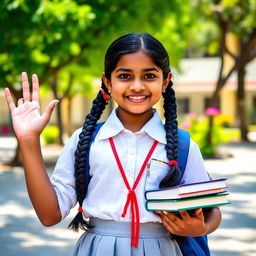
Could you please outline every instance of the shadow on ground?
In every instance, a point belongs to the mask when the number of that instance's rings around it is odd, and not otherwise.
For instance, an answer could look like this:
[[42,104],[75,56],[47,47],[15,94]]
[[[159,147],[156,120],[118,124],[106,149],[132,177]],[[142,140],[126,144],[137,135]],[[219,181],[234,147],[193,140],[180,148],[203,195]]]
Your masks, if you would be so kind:
[[223,220],[221,226],[213,233],[209,237],[212,254],[212,256],[252,256],[256,255],[256,172],[256,166],[255,162],[256,148],[256,143],[251,143],[249,144],[228,144],[223,147],[223,152],[230,152],[234,157],[221,161],[206,161],[206,166],[208,170],[211,170],[211,174],[216,178],[225,177],[228,179],[229,191],[229,197],[231,204],[221,207],[223,215]]
[[66,229],[70,220],[70,218],[59,224],[53,227],[43,227],[37,218],[30,202],[26,191],[23,173],[22,169],[19,168],[15,171],[7,171],[0,173],[0,233],[1,251],[0,255],[7,256],[23,256],[56,255],[67,256],[72,255],[72,251],[79,235],[72,232]]
[[[227,144],[222,147],[222,152],[233,156],[225,159],[209,159],[205,160],[206,167],[213,178],[220,178],[227,177],[229,186],[229,197],[231,204],[222,207],[223,219],[221,226],[213,233],[209,236],[209,240],[212,256],[256,256],[256,166],[255,162],[256,150],[256,143],[249,144]],[[47,228],[42,226],[35,215],[33,208],[28,198],[22,169],[15,167],[11,169],[7,167],[1,170],[0,165],[0,238],[1,250],[0,255],[7,256],[68,256],[72,255],[73,248],[78,238],[81,234],[74,233],[66,228],[74,215],[74,210],[66,220],[56,226]],[[58,153],[55,148],[49,148],[45,153],[50,160],[54,161]],[[0,145],[0,156],[9,159],[13,153],[6,145],[5,151],[1,150],[1,143]]]

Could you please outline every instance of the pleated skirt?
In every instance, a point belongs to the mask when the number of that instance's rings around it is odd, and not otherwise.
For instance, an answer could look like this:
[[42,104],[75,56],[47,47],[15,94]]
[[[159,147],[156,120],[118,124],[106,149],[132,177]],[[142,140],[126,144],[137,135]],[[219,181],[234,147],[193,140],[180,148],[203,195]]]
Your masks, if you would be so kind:
[[127,222],[109,221],[91,218],[90,223],[92,227],[90,230],[82,234],[77,243],[74,250],[73,256],[183,256],[176,241],[172,239],[169,232],[159,223],[143,223],[140,227],[140,235],[138,248],[131,247],[131,224]]

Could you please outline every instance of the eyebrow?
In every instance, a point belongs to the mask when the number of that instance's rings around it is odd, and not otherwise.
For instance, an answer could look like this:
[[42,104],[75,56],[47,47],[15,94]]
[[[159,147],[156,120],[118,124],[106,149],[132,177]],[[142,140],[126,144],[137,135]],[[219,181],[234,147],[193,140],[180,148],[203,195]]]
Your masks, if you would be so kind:
[[[116,73],[119,72],[132,72],[132,69],[122,68],[120,68],[115,71]],[[159,72],[159,70],[155,68],[149,68],[141,70],[144,72],[155,71]]]

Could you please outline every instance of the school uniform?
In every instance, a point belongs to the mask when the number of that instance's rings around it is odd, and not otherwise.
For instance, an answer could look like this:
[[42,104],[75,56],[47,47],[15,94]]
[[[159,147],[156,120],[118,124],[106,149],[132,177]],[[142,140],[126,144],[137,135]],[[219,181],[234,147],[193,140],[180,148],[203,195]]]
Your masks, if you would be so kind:
[[[112,256],[131,255],[135,256],[146,255],[182,255],[175,240],[170,237],[170,233],[162,226],[160,217],[156,214],[145,209],[144,191],[148,189],[157,189],[161,180],[164,178],[168,171],[168,166],[161,163],[155,163],[150,167],[150,171],[144,171],[135,190],[140,216],[140,232],[138,248],[131,247],[130,243],[131,229],[131,212],[129,206],[125,216],[121,218],[127,198],[128,191],[120,172],[109,141],[109,137],[113,139],[115,146],[117,152],[124,170],[126,178],[131,187],[136,179],[145,158],[154,141],[157,141],[157,145],[154,150],[151,157],[168,162],[165,150],[166,139],[164,126],[156,110],[154,110],[154,115],[144,126],[139,132],[134,133],[124,128],[116,114],[115,108],[99,131],[91,147],[89,159],[91,179],[88,188],[87,194],[82,206],[85,216],[89,217],[91,224],[95,227],[88,233],[83,234],[76,245],[74,255],[97,255]],[[81,129],[78,129],[72,136],[61,152],[51,179],[53,185],[56,192],[62,217],[64,219],[68,214],[71,208],[76,205],[76,197],[74,171],[74,153],[76,149]],[[191,140],[186,168],[181,183],[188,183],[209,180],[200,151],[197,145]]]

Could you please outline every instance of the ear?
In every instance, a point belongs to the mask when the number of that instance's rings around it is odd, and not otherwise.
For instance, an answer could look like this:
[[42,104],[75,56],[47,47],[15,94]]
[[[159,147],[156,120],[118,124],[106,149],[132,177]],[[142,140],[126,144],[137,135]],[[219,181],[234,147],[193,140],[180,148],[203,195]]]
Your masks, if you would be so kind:
[[169,72],[166,79],[163,81],[162,91],[164,92],[169,84],[169,83],[172,78],[172,74],[173,73]]
[[111,82],[106,76],[104,72],[102,74],[102,78],[105,85],[110,92],[112,87],[111,85]]

